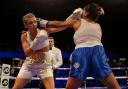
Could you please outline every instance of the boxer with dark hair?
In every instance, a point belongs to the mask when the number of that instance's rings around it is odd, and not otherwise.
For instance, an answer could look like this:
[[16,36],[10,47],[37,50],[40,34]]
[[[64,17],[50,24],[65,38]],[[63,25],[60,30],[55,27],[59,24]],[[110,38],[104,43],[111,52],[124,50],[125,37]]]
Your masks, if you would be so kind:
[[[71,61],[71,69],[69,75],[68,81],[67,82],[66,89],[78,89],[79,86],[85,81],[87,76],[90,74],[95,78],[100,80],[104,85],[108,87],[108,89],[121,89],[119,85],[112,72],[111,68],[108,63],[108,59],[105,53],[105,51],[102,43],[101,42],[102,32],[100,24],[99,24],[96,22],[99,17],[100,16],[104,14],[103,8],[97,4],[95,3],[91,3],[87,5],[82,9],[82,14],[80,14],[80,18],[76,19],[72,19],[72,16],[65,21],[48,21],[47,26],[48,27],[56,27],[74,28],[75,32],[74,36],[73,36],[75,44],[75,49],[71,55],[70,59]],[[58,32],[63,30],[65,29],[61,29],[57,28],[59,29],[46,29],[50,32]],[[77,11],[81,12],[81,9]]]

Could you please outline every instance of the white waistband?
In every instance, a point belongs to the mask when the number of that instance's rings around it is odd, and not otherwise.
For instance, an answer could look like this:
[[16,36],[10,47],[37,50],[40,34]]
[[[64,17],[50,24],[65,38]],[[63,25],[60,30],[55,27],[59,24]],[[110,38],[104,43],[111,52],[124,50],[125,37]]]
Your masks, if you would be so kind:
[[83,47],[92,47],[98,45],[99,45],[103,46],[101,42],[95,41],[89,41],[91,42],[86,42],[77,44],[75,47],[75,49]]

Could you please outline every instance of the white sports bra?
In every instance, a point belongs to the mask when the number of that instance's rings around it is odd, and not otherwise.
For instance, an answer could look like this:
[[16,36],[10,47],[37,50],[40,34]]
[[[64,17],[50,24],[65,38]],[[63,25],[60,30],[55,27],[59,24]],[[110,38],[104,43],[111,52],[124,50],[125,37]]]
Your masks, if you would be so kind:
[[77,31],[75,33],[73,37],[74,38],[74,42],[78,48],[78,45],[82,46],[79,44],[83,44],[81,45],[87,47],[97,45],[101,45],[101,40],[102,34],[100,25],[97,23],[91,23],[83,19],[81,19],[81,24]]

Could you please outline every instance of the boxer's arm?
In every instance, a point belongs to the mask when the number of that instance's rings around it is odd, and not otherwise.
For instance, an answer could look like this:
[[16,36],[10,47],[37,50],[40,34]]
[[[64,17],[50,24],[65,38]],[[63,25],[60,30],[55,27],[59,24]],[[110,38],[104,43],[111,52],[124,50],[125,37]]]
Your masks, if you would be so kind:
[[56,29],[48,29],[48,32],[52,33],[53,32],[58,32],[66,29],[58,29],[61,28],[73,28],[74,24],[79,20],[68,20],[66,21],[48,21],[47,26],[48,28],[52,27],[50,28],[58,28]]
[[71,19],[72,20],[62,21],[48,21],[47,26],[48,27],[57,27],[55,28],[59,27],[57,28],[64,27],[73,27],[73,25],[79,20],[75,20]]
[[34,53],[34,51],[30,49],[29,43],[28,42],[26,38],[26,33],[25,33],[21,35],[21,40],[23,49],[26,56],[29,56]]
[[[78,8],[74,10],[73,13],[66,19],[65,23],[64,21],[53,21],[53,22],[52,21],[48,21],[48,23],[47,23],[47,27],[52,27],[52,28],[48,28],[47,30],[48,30],[49,33],[53,33],[53,32],[59,32],[59,31],[65,30],[67,27],[70,27],[73,28],[73,25],[77,22],[77,20],[80,20],[81,19],[81,15],[82,15],[83,9],[82,8]],[[54,27],[54,28],[53,28]]]

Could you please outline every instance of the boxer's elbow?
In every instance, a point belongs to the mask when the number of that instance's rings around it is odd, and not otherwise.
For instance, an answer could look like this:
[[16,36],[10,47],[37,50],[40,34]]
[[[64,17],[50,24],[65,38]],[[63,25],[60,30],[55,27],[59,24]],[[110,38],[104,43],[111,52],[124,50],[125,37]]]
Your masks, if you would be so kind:
[[31,54],[32,56],[33,50],[29,48],[25,50],[24,51],[25,54],[28,58]]

